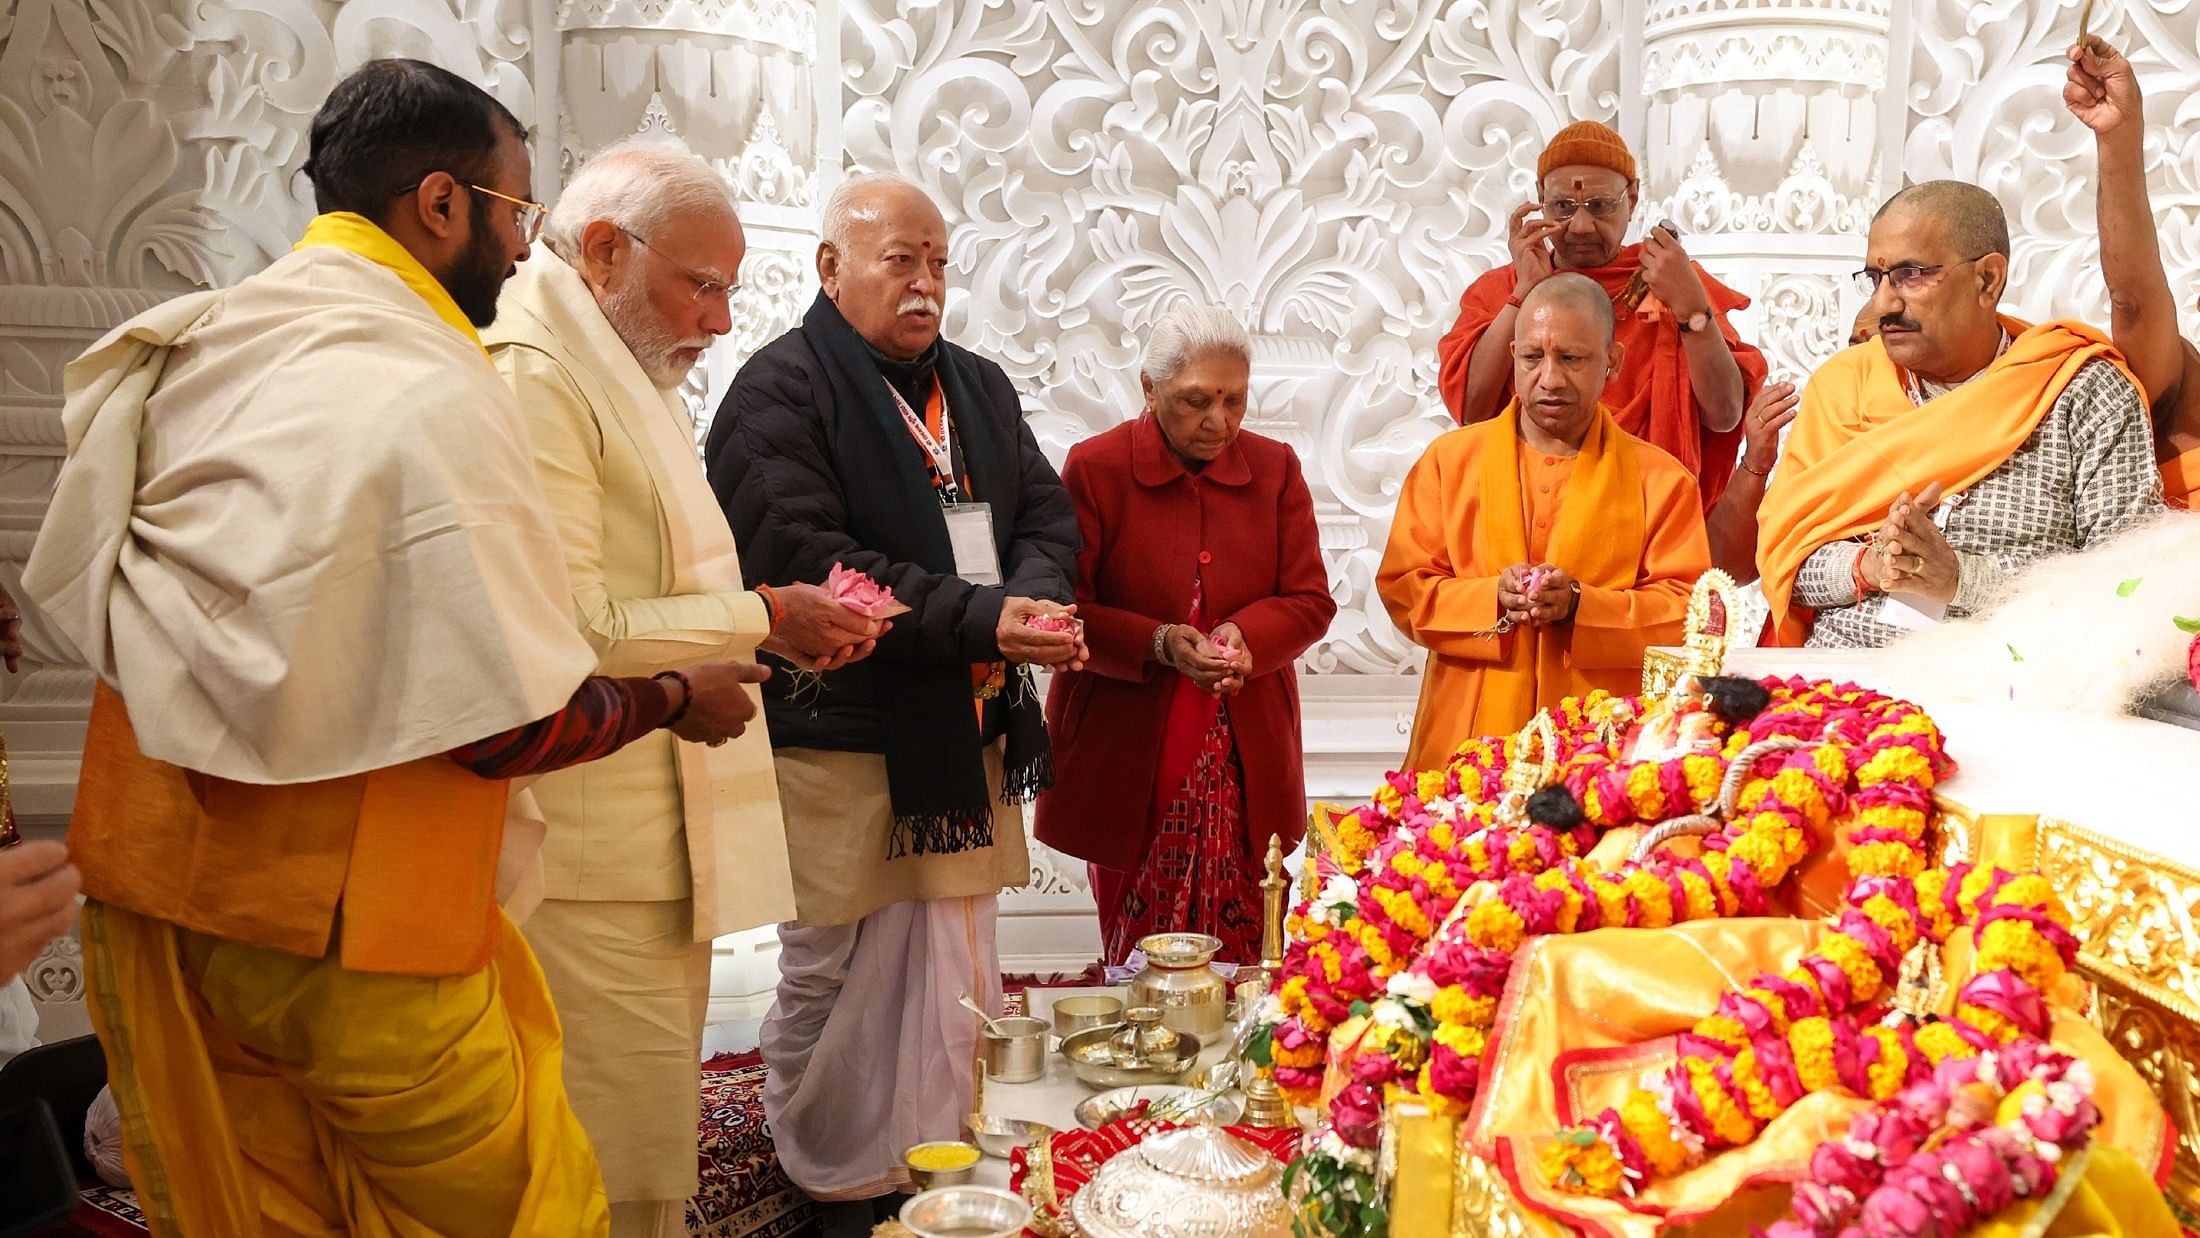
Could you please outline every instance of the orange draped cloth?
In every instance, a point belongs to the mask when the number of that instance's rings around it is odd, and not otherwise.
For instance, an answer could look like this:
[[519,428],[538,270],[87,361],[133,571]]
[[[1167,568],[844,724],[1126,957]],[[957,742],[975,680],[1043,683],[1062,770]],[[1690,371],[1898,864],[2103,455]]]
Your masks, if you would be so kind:
[[[1533,939],[1517,952],[1496,1017],[1479,1093],[1458,1135],[1469,1152],[1494,1162],[1523,1205],[1575,1232],[1611,1238],[1650,1238],[1657,1233],[1739,1235],[1786,1215],[1791,1184],[1804,1178],[1815,1145],[1840,1134],[1868,1102],[1829,1092],[1810,1095],[1771,1121],[1752,1144],[1722,1151],[1674,1177],[1650,1181],[1631,1201],[1563,1195],[1544,1184],[1535,1159],[1544,1139],[1620,1103],[1647,1070],[1669,1066],[1677,1056],[1675,1036],[1712,1012],[1722,995],[1758,972],[1785,972],[1824,937],[1825,921],[1765,917],[1692,921],[1661,930],[1615,929]],[[2170,1238],[2177,1232],[2155,1190],[2166,1178],[2176,1146],[2165,1112],[2146,1083],[2079,1011],[2083,984],[2072,975],[2052,998],[2051,1043],[2091,1065],[2101,1120],[2086,1179],[2095,1190],[2072,1199],[2050,1225],[2027,1231],[2035,1209],[2023,1204],[1977,1232],[2005,1238],[2022,1233]],[[1989,817],[1981,838],[1979,865],[2030,868],[2034,836],[2027,822]],[[1944,980],[1936,1011],[1946,1016],[1971,968],[1971,934],[1959,931],[1941,949]],[[1813,857],[1845,870],[1843,848],[1838,843]],[[2100,1227],[2104,1193],[2122,1205],[2107,1211],[2121,1226]],[[1422,1236],[1393,1226],[1401,1238]]]
[[1812,375],[1761,507],[1758,565],[1780,645],[1800,645],[1809,632],[1813,614],[1790,604],[1794,583],[1808,555],[1829,543],[1857,537],[1877,528],[1900,492],[1917,493],[1936,480],[1949,495],[1967,489],[1997,469],[2024,443],[2083,365],[2097,358],[2112,361],[2130,377],[2122,358],[2105,336],[2083,323],[2057,322],[2032,326],[2005,316],[2001,321],[2013,340],[2007,350],[1971,381],[1921,405],[1912,403],[1903,372],[1878,339],[1840,351]]
[[[1378,589],[1394,623],[1430,652],[1405,769],[1436,767],[1469,737],[1515,732],[1540,709],[1597,687],[1624,693],[1636,690],[1645,646],[1678,642],[1693,581],[1710,565],[1708,543],[1695,482],[1670,456],[1620,429],[1609,409],[1601,406],[1577,457],[1547,457],[1520,442],[1517,409],[1510,405],[1498,417],[1439,436],[1408,474],[1378,576]],[[1507,566],[1547,562],[1565,571],[1584,586],[1573,622],[1490,635],[1498,623],[1497,578]]]
[[[1698,479],[1705,510],[1722,494],[1739,453],[1742,428],[1717,433],[1704,428],[1692,391],[1683,338],[1672,315],[1653,296],[1633,311],[1616,304],[1616,341],[1624,347],[1623,363],[1602,393],[1621,429],[1664,450]],[[1462,419],[1469,358],[1482,335],[1504,307],[1515,286],[1515,271],[1508,263],[1470,283],[1461,300],[1459,319],[1439,343],[1439,391],[1454,419]],[[1750,305],[1749,299],[1725,286],[1697,266],[1714,314],[1742,373],[1744,406],[1766,380],[1768,365],[1759,349],[1742,342],[1725,316]],[[1640,243],[1625,246],[1610,266],[1576,271],[1595,280],[1617,299],[1640,269]],[[1501,390],[1507,400],[1514,396],[1509,361]]]
[[2169,506],[2184,510],[2194,509],[2200,497],[2200,447],[2160,463],[2165,499]]

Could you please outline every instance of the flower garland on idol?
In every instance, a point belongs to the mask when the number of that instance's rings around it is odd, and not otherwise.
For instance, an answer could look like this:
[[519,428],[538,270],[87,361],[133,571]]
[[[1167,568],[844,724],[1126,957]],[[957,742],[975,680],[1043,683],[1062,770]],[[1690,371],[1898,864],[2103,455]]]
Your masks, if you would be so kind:
[[[1747,1144],[1774,1118],[1806,1095],[1827,1090],[1883,1102],[1931,1076],[1942,1065],[2008,1046],[2029,1053],[2043,1052],[2050,1021],[2045,994],[2057,986],[2076,955],[2068,914],[2045,877],[1961,866],[1904,877],[1863,876],[1853,882],[1830,935],[1784,975],[1761,974],[1680,1037],[1677,1063],[1647,1076],[1621,1106],[1559,1136],[1540,1155],[1545,1180],[1563,1191],[1605,1197],[1629,1194],[1650,1177],[1674,1174],[1718,1150]],[[1970,925],[1977,952],[1951,1019],[1888,1018],[1888,1009],[1912,946],[1934,949],[1961,925]]]
[[[1718,682],[1756,695],[1729,708],[1704,743],[1637,761],[1623,754],[1630,725],[1647,719],[1643,702],[1598,692],[1555,709],[1550,747],[1559,782],[1529,799],[1525,822],[1508,823],[1493,809],[1525,740],[1470,740],[1442,769],[1391,775],[1372,802],[1336,821],[1330,854],[1315,857],[1318,891],[1291,918],[1292,945],[1270,1004],[1266,1049],[1280,1085],[1297,1104],[1312,1103],[1322,1085],[1336,1028],[1355,1015],[1367,1016],[1312,1156],[1371,1156],[1385,1103],[1412,1094],[1438,1112],[1464,1113],[1479,1085],[1484,1051],[1514,951],[1529,936],[1621,925],[1660,927],[1685,920],[1764,912],[1770,892],[1839,818],[1851,823],[1852,861],[1863,871],[1915,870],[1934,784],[1950,768],[1936,729],[1916,706],[1851,686],[1776,680]],[[1584,858],[1605,831],[1700,815],[1718,804],[1730,823],[1706,840],[1700,856],[1597,867]]]

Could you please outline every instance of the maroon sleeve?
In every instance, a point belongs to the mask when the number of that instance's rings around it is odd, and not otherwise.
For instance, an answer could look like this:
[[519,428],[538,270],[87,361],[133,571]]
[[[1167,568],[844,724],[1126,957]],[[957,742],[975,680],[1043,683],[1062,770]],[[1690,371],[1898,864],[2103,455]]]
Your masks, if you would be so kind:
[[613,678],[594,675],[583,682],[563,709],[542,719],[454,748],[447,755],[482,778],[501,779],[546,773],[604,757],[665,724],[671,710],[664,689],[650,678]]

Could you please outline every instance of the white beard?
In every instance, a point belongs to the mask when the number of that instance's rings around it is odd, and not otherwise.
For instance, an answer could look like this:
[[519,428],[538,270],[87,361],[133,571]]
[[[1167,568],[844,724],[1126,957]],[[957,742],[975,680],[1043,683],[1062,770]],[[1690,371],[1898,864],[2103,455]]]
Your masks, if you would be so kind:
[[667,328],[656,316],[642,281],[629,275],[608,291],[601,306],[610,324],[652,383],[661,390],[674,390],[684,382],[694,365],[676,356],[681,350],[707,348],[709,338],[683,337]]

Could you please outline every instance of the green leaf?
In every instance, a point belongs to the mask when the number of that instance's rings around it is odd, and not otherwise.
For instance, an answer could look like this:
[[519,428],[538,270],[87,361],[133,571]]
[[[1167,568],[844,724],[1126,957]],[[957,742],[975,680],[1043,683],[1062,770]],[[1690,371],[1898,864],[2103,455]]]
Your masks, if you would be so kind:
[[1248,1041],[1246,1052],[1247,1057],[1255,1066],[1273,1069],[1273,1027],[1265,1027],[1254,1034]]
[[2173,624],[2181,631],[2190,634],[2200,634],[2200,619],[2189,618],[2181,616],[2173,617]]
[[2118,585],[2116,591],[2118,596],[2127,598],[2133,595],[2141,585],[2144,577],[2136,577],[2125,580]]
[[2018,651],[2014,645],[2005,643],[2005,647],[2009,654],[2012,661],[2020,663],[2025,660],[2022,654]]
[[1371,1006],[1366,1000],[1355,1000],[1349,1008],[1349,1013],[1356,1017],[1364,1017],[1371,1014]]

